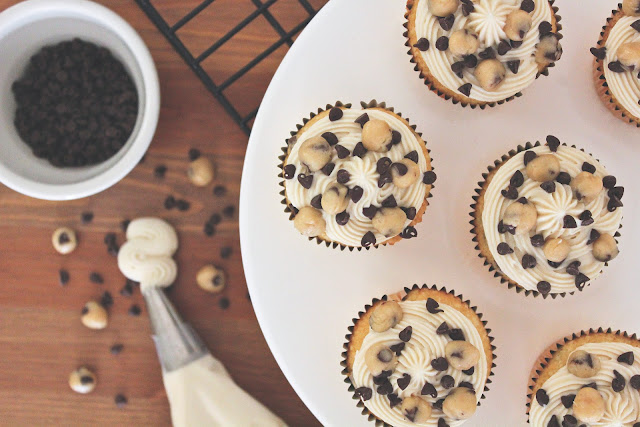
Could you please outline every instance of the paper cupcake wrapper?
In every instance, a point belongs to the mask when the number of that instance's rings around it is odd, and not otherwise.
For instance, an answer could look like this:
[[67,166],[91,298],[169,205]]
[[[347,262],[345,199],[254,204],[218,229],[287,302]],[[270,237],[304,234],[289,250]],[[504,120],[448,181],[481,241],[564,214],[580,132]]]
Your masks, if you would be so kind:
[[[414,71],[418,72],[420,78],[430,90],[444,100],[451,100],[453,104],[459,104],[463,107],[469,107],[473,109],[477,107],[483,110],[487,107],[494,107],[505,103],[522,96],[522,92],[519,92],[503,100],[490,102],[474,100],[463,95],[463,94],[446,87],[440,83],[434,78],[429,76],[421,69],[416,60],[414,54],[414,47],[411,45],[408,32],[409,20],[409,16],[417,0],[407,0],[407,6],[405,14],[405,22],[402,26],[406,29],[403,35],[406,40],[405,45],[408,49],[407,53],[410,58],[410,63],[414,64]],[[556,25],[556,33],[559,40],[564,37],[561,33],[562,27],[560,23],[561,17],[558,13],[558,7],[554,6],[555,0],[548,0],[554,14]],[[542,75],[549,76],[549,68],[555,67],[555,63],[550,63],[536,74],[536,79]]]
[[636,334],[629,335],[627,332],[619,330],[615,331],[611,328],[605,329],[601,327],[595,329],[591,328],[587,331],[583,330],[561,339],[546,348],[534,364],[529,377],[530,379],[527,388],[527,401],[526,405],[527,423],[529,423],[529,415],[531,407],[531,403],[534,397],[534,390],[537,384],[537,380],[547,367],[549,363],[557,352],[561,350],[566,344],[576,339],[596,334],[608,334],[628,339],[640,341]]
[[[499,159],[494,161],[494,165],[490,165],[487,172],[482,173],[483,180],[477,183],[478,187],[474,191],[476,194],[472,196],[473,202],[470,206],[472,211],[470,213],[471,219],[469,223],[472,227],[470,231],[473,236],[472,240],[478,253],[478,257],[483,259],[485,265],[493,276],[499,279],[502,284],[506,283],[509,289],[514,289],[518,293],[524,292],[525,296],[533,295],[533,297],[541,296],[545,299],[550,296],[553,300],[559,296],[564,298],[567,294],[574,295],[575,291],[543,294],[536,290],[526,289],[510,278],[506,274],[502,272],[496,262],[492,263],[482,251],[480,247],[480,239],[486,239],[478,233],[478,218],[477,205],[483,191],[487,182],[489,175],[500,167],[507,161],[519,153],[541,145],[539,141],[535,143],[527,142],[524,146],[520,145],[515,149],[511,150]],[[621,235],[620,230],[623,224],[620,224],[619,228],[614,235],[617,243]],[[581,291],[592,283],[588,281],[583,289],[576,288],[577,291]],[[597,161],[601,162],[591,154],[587,153]],[[579,149],[574,144],[569,147]],[[564,146],[570,146],[565,143],[560,143]],[[604,266],[609,266],[607,261]],[[583,148],[578,150],[585,152]],[[598,275],[602,275],[602,269]]]
[[355,391],[355,386],[351,380],[347,362],[349,350],[349,346],[355,326],[365,313],[381,301],[394,300],[404,301],[411,292],[422,289],[427,289],[441,292],[449,294],[457,298],[471,309],[479,318],[491,343],[492,361],[480,401],[477,402],[479,407],[489,389],[488,385],[492,383],[491,378],[494,374],[496,354],[495,355],[496,346],[493,344],[494,338],[491,334],[491,329],[487,328],[487,321],[482,320],[483,314],[477,311],[477,306],[472,306],[470,300],[464,300],[463,294],[456,294],[454,290],[448,290],[444,287],[438,288],[436,284],[431,286],[424,284],[421,286],[414,284],[411,288],[405,287],[403,291],[389,297],[386,295],[379,299],[375,297],[370,304],[365,305],[364,310],[358,313],[358,317],[352,319],[353,325],[348,327],[348,334],[345,335],[345,342],[343,345],[344,352],[341,353],[342,359],[340,366],[344,369],[340,372],[345,376],[344,382],[348,385],[348,390],[352,395],[352,399],[356,401],[356,406],[362,409],[362,415],[367,416],[369,421],[374,421],[377,427],[393,427],[379,418],[366,407]]
[[[291,137],[286,140],[285,146],[281,148],[283,154],[278,157],[280,161],[278,168],[279,172],[278,177],[282,179],[279,184],[282,188],[279,194],[284,197],[281,202],[285,207],[284,212],[289,214],[289,220],[292,222],[298,210],[293,205],[289,203],[286,192],[284,173],[284,167],[289,151],[290,144],[295,141],[300,130],[318,115],[335,107],[351,108],[352,104],[350,103],[345,104],[338,100],[334,104],[328,104],[323,108],[318,108],[317,112],[311,112],[308,118],[304,118],[301,124],[296,124],[296,130],[290,132]],[[316,241],[317,244],[323,244],[334,249],[338,248],[342,251],[348,249],[349,251],[376,248],[380,246],[391,246],[404,239],[400,234],[382,243],[377,243],[365,248],[361,246],[351,246],[329,240],[325,240],[319,236],[315,237],[308,237],[309,241]],[[422,133],[416,131],[416,125],[410,123],[410,119],[402,116],[402,113],[395,111],[393,107],[387,107],[386,102],[378,102],[374,99],[368,102],[361,101],[360,104],[363,109],[372,108],[376,108],[385,110],[396,115],[409,123],[411,130],[417,134],[423,141],[430,160],[431,170],[435,171],[433,164],[433,158],[426,141],[422,137]],[[434,183],[426,194],[425,199],[422,205],[417,211],[415,217],[408,226],[415,226],[421,222],[424,214],[429,204],[429,200],[433,195]]]
[[[593,77],[595,88],[600,98],[605,106],[614,116],[623,121],[634,125],[640,128],[640,118],[636,117],[631,114],[617,102],[609,90],[604,73],[604,62],[602,59],[594,58],[593,67]],[[604,47],[610,32],[615,24],[624,14],[621,9],[621,4],[618,9],[612,11],[612,16],[607,19],[607,23],[602,29],[597,45],[598,48]]]

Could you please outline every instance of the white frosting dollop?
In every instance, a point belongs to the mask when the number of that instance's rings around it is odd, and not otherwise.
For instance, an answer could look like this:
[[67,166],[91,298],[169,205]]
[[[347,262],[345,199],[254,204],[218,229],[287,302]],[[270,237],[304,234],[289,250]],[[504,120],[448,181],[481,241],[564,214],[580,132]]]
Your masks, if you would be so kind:
[[[561,426],[564,415],[573,414],[572,409],[565,407],[560,399],[563,395],[575,394],[585,385],[595,382],[598,390],[605,401],[605,414],[599,422],[587,425],[591,426],[630,427],[635,423],[640,421],[640,392],[632,388],[629,383],[630,377],[640,374],[640,349],[625,343],[611,342],[591,343],[581,346],[576,350],[583,350],[597,356],[601,362],[601,369],[594,377],[586,378],[580,378],[573,375],[569,372],[566,366],[562,367],[541,385],[549,397],[549,403],[544,407],[540,405],[534,397],[531,403],[529,421],[532,427],[546,427],[554,414]],[[624,389],[620,392],[612,391],[612,381],[615,377],[614,370],[618,372],[625,378],[626,384]],[[634,365],[629,365],[616,361],[621,354],[632,351],[634,355]]]
[[437,17],[430,13],[427,0],[418,0],[415,27],[417,38],[426,38],[431,43],[428,51],[420,52],[430,72],[440,83],[456,93],[461,86],[470,82],[472,86],[469,98],[485,102],[495,102],[507,99],[526,88],[536,79],[539,69],[534,56],[539,37],[538,25],[543,21],[552,22],[553,12],[548,0],[534,0],[535,8],[530,14],[532,21],[531,29],[526,34],[520,46],[509,51],[504,55],[497,55],[497,59],[504,63],[514,60],[521,60],[518,73],[514,74],[507,68],[506,79],[496,91],[488,91],[480,87],[473,73],[474,69],[464,68],[462,79],[452,72],[451,65],[461,59],[454,58],[450,50],[440,51],[435,46],[436,40],[443,35],[448,37],[455,31],[467,28],[479,37],[480,45],[479,52],[489,47],[496,49],[499,42],[507,39],[503,29],[508,14],[512,11],[520,8],[521,0],[477,0],[473,2],[475,10],[465,18],[460,6],[454,14],[455,20],[453,27],[450,31],[444,31],[440,25]]
[[638,17],[622,16],[615,24],[611,30],[605,43],[606,51],[606,56],[604,60],[604,75],[609,89],[619,104],[623,107],[636,118],[640,119],[640,80],[638,76],[639,69],[618,73],[611,71],[608,67],[609,63],[617,60],[616,53],[619,47],[623,44],[630,42],[636,42],[640,41],[640,33],[631,27],[631,24],[638,20]]
[[[598,196],[588,203],[576,200],[569,185],[555,183],[555,191],[551,194],[542,189],[539,182],[531,180],[526,174],[523,151],[517,154],[501,165],[493,177],[484,195],[484,206],[482,212],[482,221],[488,247],[500,270],[519,285],[528,290],[537,290],[537,285],[541,280],[551,283],[551,293],[571,292],[576,290],[575,277],[565,272],[567,267],[573,260],[581,263],[579,270],[592,280],[598,277],[605,263],[595,259],[592,252],[592,246],[587,244],[592,229],[596,229],[599,233],[614,235],[620,226],[623,208],[619,208],[612,212],[608,211],[607,206],[609,198],[605,188]],[[518,190],[518,197],[526,197],[529,202],[535,205],[538,215],[535,231],[524,235],[514,235],[498,232],[498,225],[509,205],[519,201],[506,199],[500,192],[508,187],[512,176],[517,171],[521,171],[526,180]],[[554,155],[560,163],[560,170],[569,174],[572,178],[582,171],[583,162],[591,163],[596,169],[595,175],[600,178],[609,175],[602,165],[590,155],[573,147],[560,146]],[[555,269],[547,263],[542,247],[534,247],[529,238],[535,234],[541,234],[546,238],[561,238],[570,244],[571,250],[565,261]],[[533,268],[524,269],[521,260],[524,254],[534,255],[538,264]],[[579,216],[584,210],[589,210],[594,220],[593,225],[581,226]],[[506,242],[515,251],[507,255],[499,255],[496,248],[500,242]],[[575,217],[578,228],[563,228],[563,220],[566,214]],[[540,146],[529,149],[539,155],[552,153],[547,146]]]
[[177,274],[177,264],[172,258],[178,247],[178,239],[175,229],[167,222],[158,218],[140,218],[130,222],[126,233],[127,241],[120,249],[118,255],[118,265],[120,270],[127,278],[140,283],[142,291],[150,287],[167,287],[175,281]]
[[[412,422],[405,418],[400,409],[400,404],[391,409],[388,397],[378,394],[371,373],[365,364],[365,354],[370,347],[380,343],[390,346],[400,343],[399,333],[408,326],[412,326],[412,335],[398,359],[398,364],[390,378],[394,393],[401,399],[416,394],[431,404],[446,397],[449,391],[440,386],[440,379],[446,375],[453,376],[456,388],[462,381],[472,383],[478,401],[482,397],[488,374],[487,361],[481,336],[470,320],[456,309],[442,303],[438,304],[443,313],[431,314],[426,309],[426,301],[404,301],[399,303],[403,311],[403,319],[394,327],[382,333],[369,331],[355,357],[351,378],[354,387],[368,387],[373,390],[372,397],[363,403],[372,413],[385,422],[394,426],[416,426]],[[446,335],[437,335],[436,330],[444,321],[452,328],[458,328],[463,331],[465,339],[480,351],[480,358],[471,376],[450,367],[445,371],[437,372],[431,365],[432,360],[439,357],[445,357],[445,345],[452,340]],[[437,427],[439,418],[444,418],[451,427],[460,426],[465,421],[448,419],[441,410],[434,408],[428,423],[423,426]],[[437,398],[419,395],[426,381],[431,383],[438,392]],[[402,391],[397,385],[397,380],[406,373],[412,376],[408,386]]]

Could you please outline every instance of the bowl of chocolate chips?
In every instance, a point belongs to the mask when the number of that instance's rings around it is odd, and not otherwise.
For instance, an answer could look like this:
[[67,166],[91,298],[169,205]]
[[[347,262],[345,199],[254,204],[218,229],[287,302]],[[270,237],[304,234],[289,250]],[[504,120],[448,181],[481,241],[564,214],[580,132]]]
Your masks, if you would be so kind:
[[158,120],[160,99],[157,71],[147,47],[132,27],[115,13],[100,5],[86,0],[27,0],[0,13],[0,142],[0,182],[27,196],[50,200],[68,200],[86,197],[104,190],[122,179],[139,163],[153,138]]

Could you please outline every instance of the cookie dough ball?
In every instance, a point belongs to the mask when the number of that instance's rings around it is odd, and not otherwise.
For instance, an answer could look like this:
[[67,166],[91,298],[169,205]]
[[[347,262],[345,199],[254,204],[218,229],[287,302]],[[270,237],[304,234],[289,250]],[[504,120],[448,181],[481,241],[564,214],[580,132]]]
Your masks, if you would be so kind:
[[404,189],[409,187],[415,183],[420,177],[420,170],[418,165],[410,159],[404,158],[397,163],[393,163],[391,167],[391,172],[393,183],[396,187]]
[[313,172],[320,170],[331,160],[332,154],[332,149],[328,142],[322,136],[317,136],[308,139],[303,142],[300,147],[298,153],[299,158],[302,163],[307,166],[310,171]]
[[567,370],[576,377],[583,378],[589,378],[595,376],[599,371],[601,367],[601,362],[597,356],[582,350],[577,350],[571,353],[567,361]]
[[640,42],[628,42],[620,45],[616,52],[616,56],[619,62],[623,65],[632,69],[640,66]]
[[381,343],[377,343],[370,347],[365,354],[365,363],[369,370],[373,376],[378,376],[384,371],[393,371],[398,363],[396,355],[389,347]]
[[575,197],[579,200],[585,199],[589,201],[596,197],[603,189],[603,184],[602,179],[588,172],[581,172],[573,178],[570,184]]
[[594,258],[602,262],[607,262],[613,259],[617,256],[619,252],[616,241],[611,235],[607,234],[601,234],[599,238],[593,243],[592,249]]
[[91,392],[95,389],[97,382],[96,376],[90,370],[85,367],[80,367],[72,372],[69,377],[69,385],[72,390],[78,393],[82,394],[86,394]]
[[294,227],[303,235],[309,237],[314,237],[324,234],[326,227],[326,223],[320,211],[310,206],[306,206],[299,210],[294,219]]
[[366,122],[362,130],[362,142],[366,149],[370,151],[381,152],[387,151],[387,145],[391,143],[392,139],[392,130],[384,120],[373,119]]
[[476,35],[473,34],[466,30],[457,30],[452,33],[449,39],[449,51],[455,56],[464,56],[473,54],[479,49],[479,41]]
[[407,219],[406,213],[401,209],[397,207],[392,208],[382,208],[377,211],[372,221],[372,224],[375,230],[386,237],[392,237],[398,235],[403,231],[405,223]]
[[335,215],[342,212],[347,208],[349,201],[349,195],[348,197],[349,189],[345,186],[338,183],[333,183],[325,189],[322,195],[321,202],[322,209],[330,215]]
[[563,52],[562,48],[555,34],[551,33],[544,36],[536,46],[535,59],[538,64],[547,65],[560,59]]
[[554,181],[560,172],[560,164],[555,155],[549,154],[545,154],[536,157],[529,162],[526,167],[526,173],[529,178],[539,182]]
[[372,330],[376,332],[384,332],[397,325],[403,319],[403,311],[400,305],[394,301],[383,301],[373,311],[369,319],[369,323]]
[[82,314],[81,319],[83,325],[91,329],[103,329],[107,327],[108,321],[108,315],[107,311],[104,306],[99,303],[95,301],[90,301],[85,304],[82,310]]
[[52,243],[55,250],[59,253],[64,255],[69,254],[75,250],[77,246],[77,240],[76,233],[71,229],[66,227],[62,227],[55,230],[52,236]]
[[640,0],[623,0],[622,5],[622,9],[625,15],[630,16],[640,16]]
[[400,408],[404,417],[413,423],[418,424],[423,424],[428,422],[431,416],[432,408],[430,403],[418,396],[409,396],[403,400]]
[[219,293],[224,289],[226,282],[225,272],[221,269],[217,268],[212,265],[206,265],[199,270],[196,277],[196,281],[199,287],[208,292],[215,293]]
[[214,178],[214,168],[212,162],[208,159],[204,157],[200,157],[190,163],[187,171],[187,175],[192,184],[199,187],[203,187],[208,185]]
[[527,33],[531,28],[532,24],[532,19],[529,13],[521,9],[515,9],[507,16],[503,30],[509,39],[515,41],[522,41]]
[[429,10],[432,14],[438,17],[445,17],[450,15],[454,13],[457,9],[459,5],[459,0],[429,0],[428,4]]
[[467,370],[476,365],[480,358],[480,352],[475,346],[465,341],[449,341],[445,347],[445,354],[450,366],[458,370]]
[[457,387],[446,397],[443,406],[443,412],[448,417],[455,420],[465,420],[471,417],[475,413],[477,405],[476,396],[474,391],[466,387]]
[[537,211],[534,205],[530,203],[523,204],[516,201],[506,208],[503,219],[503,224],[515,227],[516,234],[523,235],[529,233],[529,231],[535,228],[537,219]]
[[590,387],[583,387],[576,395],[573,406],[573,415],[582,422],[591,424],[600,421],[605,412],[605,402],[600,392]]
[[504,81],[506,74],[506,70],[503,64],[498,59],[488,59],[480,62],[477,66],[474,72],[474,75],[478,81],[479,85],[484,89],[488,91],[494,91],[498,89]]
[[552,262],[557,263],[564,261],[569,254],[571,249],[571,247],[567,241],[560,238],[553,238],[546,241],[543,247],[543,251],[545,256],[547,260]]

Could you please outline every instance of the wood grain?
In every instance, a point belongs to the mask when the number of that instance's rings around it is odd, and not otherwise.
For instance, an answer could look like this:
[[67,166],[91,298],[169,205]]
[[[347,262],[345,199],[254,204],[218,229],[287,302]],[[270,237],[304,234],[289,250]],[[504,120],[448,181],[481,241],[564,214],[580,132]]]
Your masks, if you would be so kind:
[[[96,196],[69,202],[48,202],[31,199],[0,186],[0,425],[170,425],[169,409],[141,295],[138,290],[129,299],[118,294],[125,281],[103,243],[104,233],[117,231],[119,244],[124,241],[120,221],[146,215],[162,216],[178,228],[181,243],[177,258],[181,273],[169,296],[241,386],[281,416],[289,425],[318,425],[316,420],[300,401],[278,368],[262,336],[249,300],[240,257],[237,212],[240,179],[247,139],[132,0],[102,0],[103,4],[115,11],[135,27],[149,47],[158,68],[161,84],[162,102],[159,126],[146,159],[116,186]],[[190,48],[205,48],[228,30],[229,23],[241,19],[255,6],[250,0],[217,0],[215,9],[187,24],[179,33]],[[262,19],[259,23],[249,26],[226,49],[206,60],[207,71],[222,78],[232,74],[279,36]],[[229,94],[233,101],[243,100],[245,113],[257,106],[286,48],[282,48],[237,83]],[[187,151],[194,146],[213,159],[217,169],[216,181],[205,189],[193,188],[186,179]],[[80,324],[80,309],[87,300],[99,298],[106,289],[115,297],[107,330],[90,331]],[[195,272],[203,265],[212,262],[226,269],[229,285],[222,296],[209,295],[195,285]],[[80,364],[94,368],[99,381],[95,392],[86,396],[73,393],[67,385],[68,374]],[[56,254],[49,239],[55,227],[70,226],[78,232],[80,242],[77,250],[67,257]],[[296,0],[279,0],[272,11],[288,32],[306,14]],[[171,24],[201,1],[197,0],[164,0],[155,2]],[[206,237],[202,231],[206,218],[230,205],[237,206],[232,218],[224,218],[213,237]],[[162,203],[169,193],[192,203],[189,212],[166,211]],[[124,410],[116,408],[113,400],[116,393],[124,393],[130,401]],[[59,268],[68,269],[72,278],[65,288],[58,284]],[[104,285],[92,284],[87,277],[95,270],[105,277]],[[154,168],[161,164],[169,167],[165,179],[154,178]],[[87,210],[96,214],[92,223],[83,226],[79,216]],[[126,314],[132,303],[142,306],[143,314],[137,318]],[[223,198],[212,195],[213,185],[224,185],[229,191]],[[108,351],[113,343],[122,343],[125,349],[116,357]],[[232,256],[222,260],[220,249],[231,246]],[[221,297],[230,299],[230,307],[225,310],[218,305]],[[18,1],[0,0],[1,11]],[[313,1],[317,8],[325,1]]]

